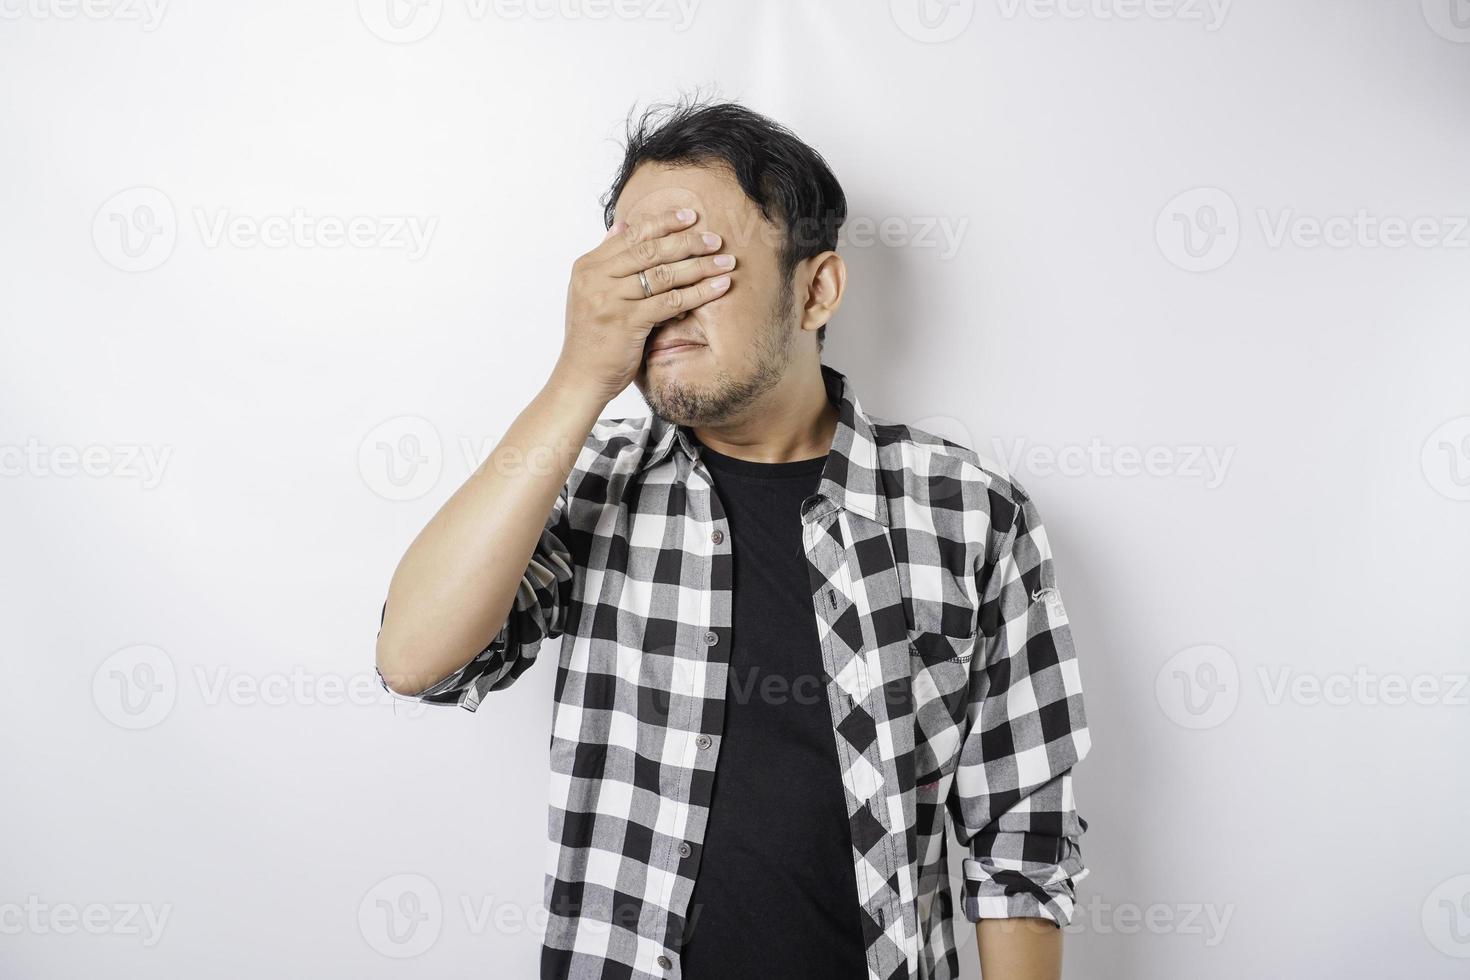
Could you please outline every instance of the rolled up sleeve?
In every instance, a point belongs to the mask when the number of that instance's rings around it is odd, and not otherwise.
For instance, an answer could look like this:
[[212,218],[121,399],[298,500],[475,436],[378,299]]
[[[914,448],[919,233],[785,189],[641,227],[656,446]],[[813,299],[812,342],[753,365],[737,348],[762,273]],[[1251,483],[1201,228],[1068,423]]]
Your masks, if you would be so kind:
[[1091,747],[1071,632],[1056,582],[1046,534],[1031,500],[1018,491],[1013,520],[989,568],[980,570],[980,638],[972,664],[967,723],[949,803],[961,844],[967,847],[961,909],[971,923],[984,918],[1040,917],[1064,926],[1071,920],[1075,901],[1074,884],[1086,875],[1078,842],[1087,825],[1077,812],[1071,772]]
[[[457,671],[417,694],[394,696],[428,704],[457,705],[474,712],[486,694],[507,687],[534,662],[542,642],[559,638],[565,630],[572,601],[574,565],[569,546],[568,495],[565,486],[552,510],[519,585],[511,611],[499,632],[481,652]],[[379,670],[379,682],[392,693]],[[387,615],[385,602],[380,622]]]

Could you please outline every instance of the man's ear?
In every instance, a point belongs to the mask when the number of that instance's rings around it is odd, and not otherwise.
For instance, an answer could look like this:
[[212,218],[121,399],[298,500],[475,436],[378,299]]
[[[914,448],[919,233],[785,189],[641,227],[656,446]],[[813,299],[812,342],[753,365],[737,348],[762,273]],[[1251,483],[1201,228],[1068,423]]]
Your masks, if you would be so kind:
[[800,324],[801,329],[814,332],[827,324],[835,315],[840,305],[845,290],[847,274],[845,263],[836,251],[827,251],[803,261],[808,268],[806,296]]

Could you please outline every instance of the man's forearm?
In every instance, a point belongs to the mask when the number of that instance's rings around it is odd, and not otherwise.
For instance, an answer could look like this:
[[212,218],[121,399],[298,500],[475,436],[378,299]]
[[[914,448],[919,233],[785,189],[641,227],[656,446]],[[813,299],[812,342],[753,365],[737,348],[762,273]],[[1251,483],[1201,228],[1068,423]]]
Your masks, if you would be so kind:
[[377,665],[386,682],[401,694],[417,694],[465,665],[490,642],[509,616],[520,583],[553,506],[593,425],[606,404],[593,387],[560,373],[555,374],[516,419],[492,453],[425,526],[400,561],[389,587],[385,618],[377,642]]
[[977,936],[983,980],[1061,980],[1062,932],[1052,921],[1039,918],[999,918],[981,920],[977,925]]
[[719,235],[689,230],[699,216],[688,208],[670,208],[614,222],[600,244],[574,261],[568,289],[563,347],[551,379],[511,427],[489,458],[444,505],[409,547],[393,577],[377,646],[377,667],[390,687],[402,694],[417,694],[469,663],[503,627],[549,515],[587,437],[606,404],[633,381],[645,359],[647,338],[655,326],[721,297],[731,285],[734,255],[716,255],[723,243]]

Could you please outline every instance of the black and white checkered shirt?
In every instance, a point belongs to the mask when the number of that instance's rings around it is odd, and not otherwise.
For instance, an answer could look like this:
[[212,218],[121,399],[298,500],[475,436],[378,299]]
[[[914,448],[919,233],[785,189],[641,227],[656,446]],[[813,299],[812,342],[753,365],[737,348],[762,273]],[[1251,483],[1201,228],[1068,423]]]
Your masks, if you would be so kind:
[[[803,540],[847,811],[870,980],[949,980],[959,971],[947,852],[946,821],[966,851],[961,907],[965,920],[1032,915],[1067,924],[1073,911],[1073,884],[1085,875],[1077,841],[1087,826],[1075,808],[1070,770],[1089,749],[1077,661],[1045,534],[1031,499],[968,449],[907,426],[867,417],[844,376],[824,366],[824,381],[840,416],[818,492],[802,505]],[[729,530],[709,474],[687,432],[656,417],[597,422],[548,520],[506,625],[481,655],[417,698],[476,709],[487,692],[506,688],[535,661],[543,640],[563,637],[555,686],[544,978],[679,978],[681,947],[720,753],[732,616],[732,560]]]

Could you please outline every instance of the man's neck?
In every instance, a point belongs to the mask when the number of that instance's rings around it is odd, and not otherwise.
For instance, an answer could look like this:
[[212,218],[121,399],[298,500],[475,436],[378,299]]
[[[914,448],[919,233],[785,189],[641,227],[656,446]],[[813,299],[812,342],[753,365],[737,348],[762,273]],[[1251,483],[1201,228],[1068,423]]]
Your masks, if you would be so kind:
[[781,463],[824,456],[830,450],[838,418],[838,409],[829,402],[821,370],[819,366],[812,370],[790,370],[780,382],[739,418],[718,426],[694,427],[695,434],[703,444],[723,455],[754,462]]

